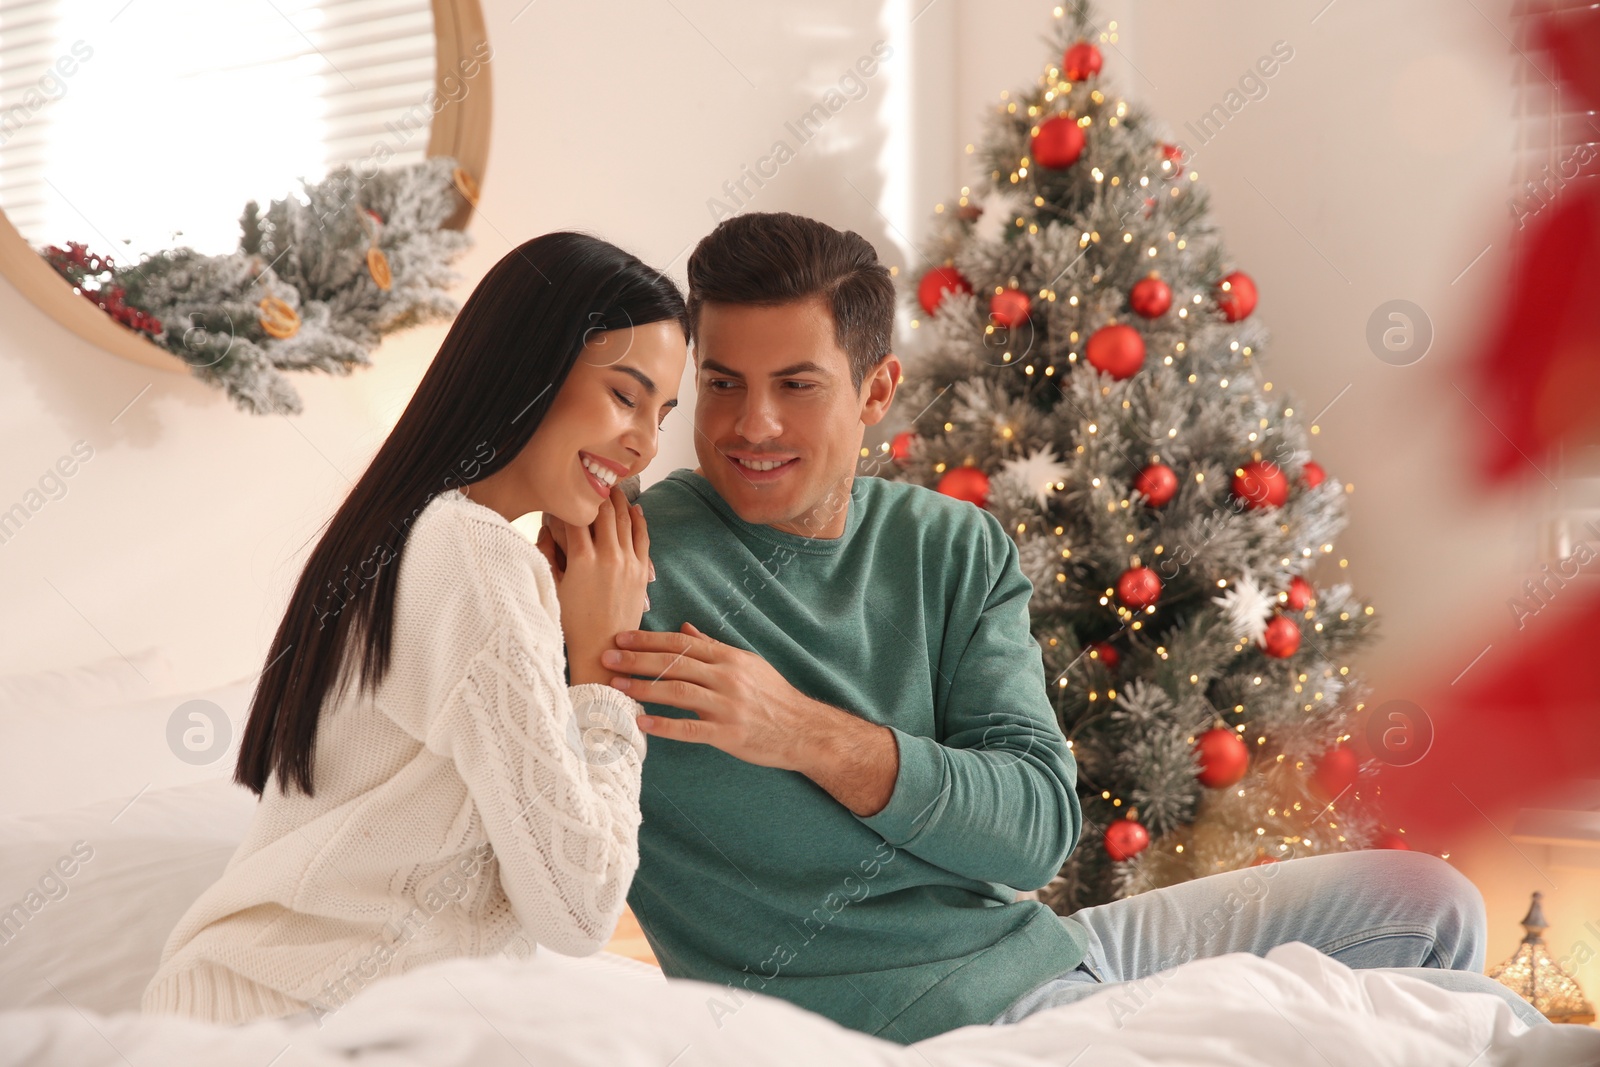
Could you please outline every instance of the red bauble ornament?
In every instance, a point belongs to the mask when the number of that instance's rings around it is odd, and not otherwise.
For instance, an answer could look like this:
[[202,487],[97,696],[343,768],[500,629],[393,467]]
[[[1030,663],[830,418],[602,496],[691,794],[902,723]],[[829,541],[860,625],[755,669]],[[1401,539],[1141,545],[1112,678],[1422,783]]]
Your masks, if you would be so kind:
[[1269,461],[1257,460],[1245,464],[1236,470],[1232,485],[1233,496],[1245,502],[1247,510],[1280,506],[1286,501],[1288,493],[1288,481],[1281,469]]
[[1076,82],[1084,80],[1102,70],[1103,61],[1101,53],[1096,46],[1085,40],[1080,40],[1065,50],[1062,69],[1063,75],[1070,81]]
[[1140,566],[1127,569],[1119,577],[1116,584],[1116,593],[1119,600],[1130,609],[1139,610],[1157,602],[1161,594],[1162,586],[1159,576],[1152,568]]
[[1101,641],[1089,644],[1086,650],[1093,658],[1097,658],[1110,671],[1116,671],[1120,663],[1120,655],[1114,647],[1107,642]]
[[1074,118],[1059,114],[1041,123],[1030,142],[1030,156],[1038,166],[1048,169],[1060,170],[1072,166],[1080,156],[1085,144],[1085,135]]
[[1373,849],[1387,849],[1408,851],[1412,849],[1401,834],[1386,830],[1379,834],[1372,845]]
[[988,475],[976,467],[965,466],[951,469],[944,474],[937,486],[939,492],[957,499],[967,501],[981,507],[985,506],[990,487],[990,480]]
[[1302,577],[1297,575],[1292,577],[1285,595],[1284,605],[1293,611],[1303,611],[1314,597],[1314,587]]
[[1325,753],[1318,761],[1310,780],[1313,791],[1326,802],[1334,801],[1355,785],[1359,772],[1358,761],[1350,749],[1341,746],[1337,746]]
[[1265,654],[1277,658],[1284,659],[1290,657],[1298,650],[1301,640],[1301,634],[1297,625],[1286,616],[1278,614],[1269,619],[1259,645]]
[[890,453],[893,460],[897,463],[902,465],[910,459],[912,442],[916,435],[910,431],[901,431],[892,438],[890,445]]
[[1156,205],[1156,198],[1152,197],[1146,197],[1143,202],[1142,218],[1150,219]]
[[1114,323],[1100,328],[1088,340],[1085,351],[1087,360],[1092,366],[1118,380],[1129,378],[1141,368],[1145,357],[1145,344],[1138,330],[1125,324]]
[[1218,292],[1217,303],[1228,322],[1237,322],[1249,316],[1257,305],[1257,291],[1253,280],[1245,273],[1236,271],[1223,278],[1217,285]]
[[1244,777],[1249,765],[1249,750],[1236,731],[1222,727],[1216,727],[1200,735],[1193,745],[1202,767],[1197,777],[1201,784],[1210,788],[1226,788],[1235,784]]
[[1175,473],[1169,466],[1159,463],[1153,463],[1142,469],[1137,476],[1133,484],[1133,489],[1146,497],[1149,505],[1153,507],[1162,507],[1174,497],[1178,488],[1178,479]]
[[1027,321],[1031,312],[1031,300],[1028,294],[1017,288],[1004,288],[992,296],[989,303],[990,315],[995,324],[1008,329],[1014,328]]
[[1120,861],[1130,859],[1145,849],[1150,843],[1149,831],[1132,817],[1114,820],[1108,827],[1104,835],[1104,846],[1108,854],[1113,860]]
[[1160,317],[1170,308],[1172,300],[1172,290],[1156,273],[1151,273],[1132,287],[1129,299],[1130,308],[1141,317],[1152,319]]
[[1280,861],[1275,857],[1260,853],[1248,866],[1255,867],[1278,862]]
[[962,274],[952,266],[932,268],[922,276],[918,286],[918,301],[924,311],[931,315],[935,313],[947,292],[972,292],[972,287]]
[[1307,461],[1302,468],[1302,481],[1307,488],[1314,488],[1322,484],[1326,477],[1325,471],[1320,464],[1314,461]]
[[1180,177],[1183,171],[1184,159],[1181,149],[1174,145],[1164,143],[1160,146],[1163,160],[1172,165],[1164,171],[1164,177],[1170,179]]

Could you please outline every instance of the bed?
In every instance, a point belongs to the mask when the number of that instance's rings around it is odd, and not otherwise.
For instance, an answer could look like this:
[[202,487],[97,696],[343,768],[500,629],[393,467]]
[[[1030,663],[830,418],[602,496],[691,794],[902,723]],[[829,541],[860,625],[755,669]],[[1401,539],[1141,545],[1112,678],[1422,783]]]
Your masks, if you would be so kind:
[[0,1063],[133,1067],[346,1065],[683,1067],[763,1064],[1035,1067],[1039,1065],[1445,1065],[1600,1066],[1600,1031],[1574,1026],[1526,1028],[1492,995],[1450,993],[1402,976],[1350,970],[1302,944],[1284,945],[1263,958],[1240,954],[1200,960],[1004,1027],[968,1026],[907,1047],[858,1033],[776,999],[755,994],[731,1014],[709,1008],[720,987],[665,977],[654,967],[609,951],[574,959],[541,949],[532,959],[455,959],[375,982],[319,1025],[278,1020],[231,1028],[138,1014],[138,998],[154,971],[164,939],[191,901],[219,875],[248,824],[255,798],[226,779],[232,752],[204,765],[174,758],[166,739],[174,708],[206,700],[240,727],[250,686],[242,681],[205,692],[129,700],[124,692],[98,693],[99,706],[74,706],[61,694],[37,693],[0,709],[0,906]]

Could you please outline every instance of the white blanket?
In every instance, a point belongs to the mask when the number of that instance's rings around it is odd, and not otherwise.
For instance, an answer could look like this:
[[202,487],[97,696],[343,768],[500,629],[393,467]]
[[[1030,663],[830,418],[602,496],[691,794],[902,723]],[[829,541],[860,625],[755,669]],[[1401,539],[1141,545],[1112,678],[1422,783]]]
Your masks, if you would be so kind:
[[1526,1028],[1492,995],[1449,993],[1415,979],[1346,967],[1298,942],[1276,948],[1265,959],[1242,954],[1197,960],[1138,983],[1113,987],[1072,1005],[1042,1011],[1013,1026],[968,1026],[908,1047],[862,1035],[774,998],[756,995],[731,1014],[711,1012],[708,1001],[727,992],[700,982],[662,980],[653,970],[605,955],[577,961],[544,952],[525,962],[501,958],[445,962],[375,983],[319,1026],[276,1021],[229,1028],[122,1012],[107,1016],[66,1006],[0,1012],[0,1064],[64,1064],[73,1067],[331,1067],[355,1063],[375,1067],[700,1067],[768,1064],[813,1067],[1039,1067],[1043,1065],[1295,1067],[1497,1067],[1593,1067],[1600,1064],[1600,1030],[1574,1026]]

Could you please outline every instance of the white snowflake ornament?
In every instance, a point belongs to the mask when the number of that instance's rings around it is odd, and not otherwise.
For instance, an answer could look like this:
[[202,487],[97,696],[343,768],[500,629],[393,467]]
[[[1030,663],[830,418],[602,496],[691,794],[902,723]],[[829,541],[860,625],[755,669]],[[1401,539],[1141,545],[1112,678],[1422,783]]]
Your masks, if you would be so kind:
[[1065,481],[1071,470],[1048,446],[1032,453],[1024,458],[1013,458],[1002,463],[1002,476],[1010,479],[1034,494],[1041,507],[1046,506],[1056,490],[1057,484]]
[[983,211],[973,225],[972,236],[975,241],[986,243],[998,243],[1009,229],[1013,228],[1025,202],[1021,196],[1008,190],[1003,191],[995,190],[985,195],[977,202]]
[[1236,638],[1247,639],[1252,643],[1259,643],[1265,632],[1267,622],[1276,603],[1276,598],[1263,591],[1247,568],[1224,594],[1212,598],[1213,602],[1219,605]]

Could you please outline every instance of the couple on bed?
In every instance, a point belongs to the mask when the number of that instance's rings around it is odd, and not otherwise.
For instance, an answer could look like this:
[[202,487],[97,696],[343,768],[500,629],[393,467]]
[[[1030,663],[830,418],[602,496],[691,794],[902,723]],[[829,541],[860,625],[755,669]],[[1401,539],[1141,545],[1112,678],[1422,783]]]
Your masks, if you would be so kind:
[[[864,429],[887,417],[902,369],[890,346],[896,294],[888,272],[865,239],[792,214],[747,214],[724,221],[692,253],[687,292],[631,255],[589,235],[551,233],[515,248],[477,285],[398,422],[313,549],[271,647],[244,735],[235,778],[262,797],[251,828],[222,875],[173,930],[143,1008],[229,1023],[288,1015],[319,1022],[372,982],[439,959],[548,949],[581,957],[602,948],[629,903],[667,975],[715,983],[705,1008],[719,1026],[759,992],[903,1045],[968,1024],[1006,1023],[1199,957],[1303,941],[1352,967],[1400,968],[1450,988],[1496,992],[1536,1020],[1532,1009],[1484,975],[1483,900],[1468,880],[1432,855],[1384,851],[1318,856],[1214,876],[1061,916],[1017,892],[1045,886],[1077,843],[1082,825],[1074,762],[1049,701],[1015,545],[990,513],[919,486],[856,475]],[[619,484],[652,462],[693,341],[695,469],[670,472],[631,505]],[[532,511],[546,518],[536,544],[510,524]]]

